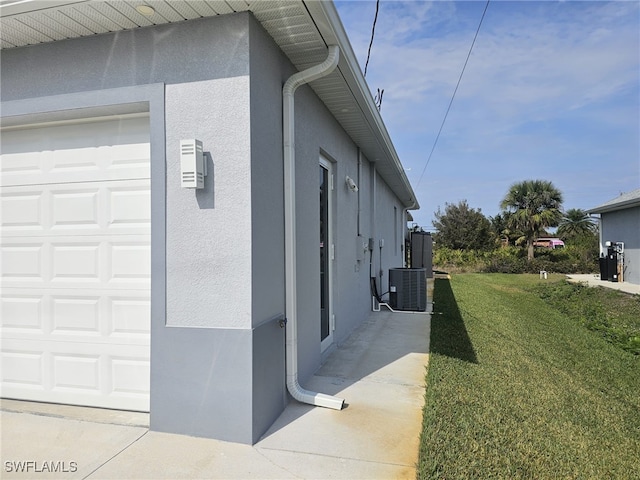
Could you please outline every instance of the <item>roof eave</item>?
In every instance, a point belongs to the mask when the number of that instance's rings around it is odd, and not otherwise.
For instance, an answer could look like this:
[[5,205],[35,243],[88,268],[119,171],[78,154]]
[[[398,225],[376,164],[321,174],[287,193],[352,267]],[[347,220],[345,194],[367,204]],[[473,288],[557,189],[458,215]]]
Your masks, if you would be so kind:
[[622,202],[610,205],[605,205],[588,210],[587,213],[592,214],[596,214],[607,213],[620,210],[636,207],[640,207],[640,199],[632,199],[625,202]]
[[335,44],[339,46],[342,54],[340,62],[338,67],[348,83],[365,119],[371,127],[375,129],[381,142],[381,146],[386,154],[386,158],[368,158],[372,162],[386,162],[395,173],[405,192],[401,199],[406,209],[415,210],[420,208],[412,187],[405,173],[396,151],[367,85],[336,9],[332,2],[328,2],[309,0],[303,0],[319,31],[327,45]]

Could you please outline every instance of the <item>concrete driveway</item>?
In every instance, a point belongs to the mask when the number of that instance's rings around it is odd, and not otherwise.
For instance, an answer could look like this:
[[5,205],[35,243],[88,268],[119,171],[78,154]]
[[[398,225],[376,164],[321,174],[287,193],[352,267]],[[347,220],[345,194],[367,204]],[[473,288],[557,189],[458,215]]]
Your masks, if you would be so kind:
[[324,365],[304,387],[330,394],[339,394],[347,400],[347,408],[337,411],[291,402],[276,422],[255,446],[149,431],[147,414],[3,400],[1,414],[2,444],[1,448],[2,478],[163,479],[278,479],[301,478],[375,479],[414,478],[421,427],[425,376],[428,359],[430,317],[429,313],[396,313],[383,311],[372,312],[368,320],[339,348],[332,354]]
[[596,286],[622,291],[627,293],[640,295],[640,285],[633,284],[626,282],[612,282],[600,280],[600,275],[594,274],[572,274],[567,276],[568,281],[576,283],[585,283],[589,286],[595,287]]

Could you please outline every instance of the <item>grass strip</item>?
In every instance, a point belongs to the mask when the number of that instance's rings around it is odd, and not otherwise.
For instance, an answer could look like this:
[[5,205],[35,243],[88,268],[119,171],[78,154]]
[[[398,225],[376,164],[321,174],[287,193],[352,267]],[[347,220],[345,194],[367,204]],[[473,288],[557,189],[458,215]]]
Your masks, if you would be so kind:
[[464,274],[436,281],[434,297],[436,315],[432,316],[430,361],[425,398],[423,429],[417,473],[418,479],[491,478],[595,478],[638,478],[640,467],[640,358],[616,347],[557,310],[530,290],[541,281],[533,275]]
[[640,355],[640,295],[633,295],[600,287],[595,288],[582,284],[571,283],[565,280],[561,282],[541,283],[532,289],[548,304],[582,325],[598,334],[614,345],[636,355]]

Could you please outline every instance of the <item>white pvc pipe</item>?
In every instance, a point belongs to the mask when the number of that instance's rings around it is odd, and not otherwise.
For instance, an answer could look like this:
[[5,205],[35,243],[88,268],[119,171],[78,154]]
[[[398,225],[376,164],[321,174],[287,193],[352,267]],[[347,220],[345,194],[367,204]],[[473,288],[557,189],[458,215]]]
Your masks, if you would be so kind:
[[294,97],[295,92],[298,87],[314,80],[330,74],[338,64],[339,56],[339,47],[330,45],[327,59],[320,64],[293,75],[287,80],[283,88],[283,134],[284,168],[285,272],[286,304],[287,319],[286,326],[286,367],[287,387],[291,395],[298,401],[318,406],[341,410],[344,404],[344,399],[303,389],[298,382],[297,347],[297,291],[296,270],[297,266],[296,243],[295,178],[295,132]]

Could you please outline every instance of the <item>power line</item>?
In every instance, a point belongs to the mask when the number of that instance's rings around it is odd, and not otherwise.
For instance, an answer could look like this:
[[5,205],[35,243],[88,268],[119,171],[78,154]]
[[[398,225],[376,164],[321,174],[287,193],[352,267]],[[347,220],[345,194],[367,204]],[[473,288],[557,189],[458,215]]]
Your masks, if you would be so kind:
[[487,0],[486,4],[474,37],[460,75],[453,93],[439,130],[430,153],[415,188],[418,187],[425,173],[427,167],[431,159],[441,134],[453,102],[459,87],[471,54],[473,49],[486,13],[491,0]]
[[375,28],[377,20],[379,8],[379,1],[381,0],[377,0],[375,14],[373,23],[372,28],[370,43],[368,49],[367,57],[364,72],[364,77],[366,77],[368,65],[370,57],[371,50],[374,39],[375,32]]

